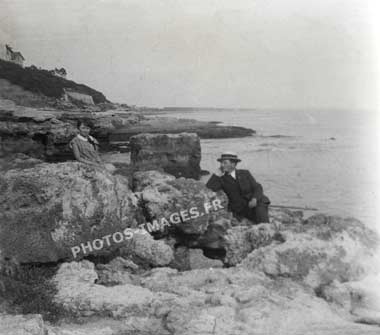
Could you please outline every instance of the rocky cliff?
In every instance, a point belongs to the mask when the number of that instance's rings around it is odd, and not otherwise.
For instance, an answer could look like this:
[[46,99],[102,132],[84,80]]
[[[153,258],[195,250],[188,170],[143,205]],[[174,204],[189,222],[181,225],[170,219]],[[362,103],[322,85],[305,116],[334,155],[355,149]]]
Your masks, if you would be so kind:
[[[211,192],[200,182],[192,179],[180,178],[158,171],[142,171],[134,173],[131,184],[126,178],[76,163],[37,164],[27,169],[11,169],[1,176],[0,225],[2,268],[11,269],[10,259],[23,268],[31,262],[40,262],[39,269],[55,264],[52,275],[41,280],[50,289],[44,293],[45,303],[37,309],[37,304],[28,312],[41,313],[46,318],[48,306],[66,317],[58,325],[43,321],[39,315],[19,316],[9,315],[15,303],[22,304],[20,297],[9,296],[9,287],[22,280],[22,276],[9,281],[12,271],[0,271],[3,285],[0,294],[8,298],[9,307],[1,307],[9,314],[0,314],[0,321],[7,326],[0,329],[0,334],[12,334],[23,331],[28,334],[208,334],[379,334],[380,310],[376,288],[379,283],[379,270],[376,266],[379,242],[379,236],[358,220],[320,214],[304,219],[303,213],[284,210],[270,210],[270,223],[254,226],[247,220],[239,222],[226,211],[225,194]],[[129,229],[129,239],[114,241],[113,233]],[[87,255],[80,246],[74,261],[69,258],[73,245],[85,244]],[[38,299],[24,288],[19,295],[29,294],[29,299]],[[82,320],[80,325],[71,320]]]

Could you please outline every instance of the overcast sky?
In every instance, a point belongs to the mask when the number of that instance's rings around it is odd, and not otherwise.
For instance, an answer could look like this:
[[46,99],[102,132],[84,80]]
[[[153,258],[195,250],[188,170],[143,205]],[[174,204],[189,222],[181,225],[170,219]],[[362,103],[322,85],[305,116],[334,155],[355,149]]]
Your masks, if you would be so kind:
[[71,79],[91,86],[103,92],[110,100],[132,104],[155,106],[200,106],[278,108],[375,108],[379,106],[380,75],[379,16],[378,0],[207,0],[0,0],[0,39],[22,52],[28,65],[33,64],[44,68],[65,67]]

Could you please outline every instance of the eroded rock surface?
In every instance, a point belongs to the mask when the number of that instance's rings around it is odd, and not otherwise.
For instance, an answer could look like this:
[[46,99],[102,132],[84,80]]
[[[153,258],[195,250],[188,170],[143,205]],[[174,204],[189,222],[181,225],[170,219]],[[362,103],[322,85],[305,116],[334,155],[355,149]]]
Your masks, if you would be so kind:
[[109,136],[112,131],[119,128],[128,127],[137,123],[144,117],[137,113],[120,110],[113,110],[95,113],[75,111],[64,111],[51,108],[47,109],[16,106],[14,103],[6,100],[0,99],[0,157],[4,157],[16,153],[23,153],[33,157],[50,161],[60,161],[72,159],[74,158],[68,144],[70,141],[78,132],[76,125],[78,120],[85,120],[91,125],[92,133],[100,142],[102,148],[109,149],[113,147],[109,140]]
[[200,168],[201,152],[200,140],[196,133],[165,134],[157,134],[143,133],[138,135],[131,137],[130,141],[131,153],[131,163],[140,170],[149,170],[161,168],[166,172],[172,174],[177,177],[182,177],[199,179],[201,170]]
[[125,318],[127,328],[133,324],[135,331],[156,330],[158,334],[236,334],[314,334],[377,334],[378,327],[356,324],[351,320],[337,314],[326,301],[314,295],[313,290],[298,283],[290,278],[272,279],[260,272],[240,268],[196,270],[181,272],[167,268],[153,269],[140,278],[140,283],[128,284],[106,287],[94,283],[97,277],[92,264],[87,261],[76,263],[63,264],[54,279],[59,290],[55,300],[79,315],[101,315],[105,313],[115,318]]
[[[72,162],[55,164],[41,163],[32,168],[10,170],[0,176],[0,247],[5,257],[15,257],[21,262],[53,262],[73,256],[71,248],[84,243],[86,247],[84,251],[82,246],[76,255],[80,258],[87,253],[109,253],[119,245],[110,237],[110,246],[99,248],[100,242],[89,247],[87,242],[118,232],[123,232],[124,228],[137,226],[141,221],[141,212],[137,204],[138,200],[129,187],[126,179],[103,170],[93,168],[81,163]],[[122,235],[115,239],[121,242]],[[105,246],[107,241],[102,241]]]

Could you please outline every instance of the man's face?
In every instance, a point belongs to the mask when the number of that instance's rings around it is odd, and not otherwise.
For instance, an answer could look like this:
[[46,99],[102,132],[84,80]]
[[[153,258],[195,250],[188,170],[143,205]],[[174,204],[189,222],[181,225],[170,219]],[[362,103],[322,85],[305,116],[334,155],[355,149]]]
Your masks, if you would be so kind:
[[235,168],[236,166],[236,162],[227,159],[220,161],[220,167],[223,172],[228,172],[228,173],[232,172]]

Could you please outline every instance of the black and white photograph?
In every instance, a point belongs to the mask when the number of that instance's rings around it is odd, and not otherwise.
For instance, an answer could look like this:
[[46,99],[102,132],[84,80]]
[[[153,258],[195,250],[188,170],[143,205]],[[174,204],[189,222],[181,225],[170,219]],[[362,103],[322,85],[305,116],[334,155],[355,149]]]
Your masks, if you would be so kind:
[[380,1],[371,0],[0,0],[0,335],[380,335],[380,172]]

